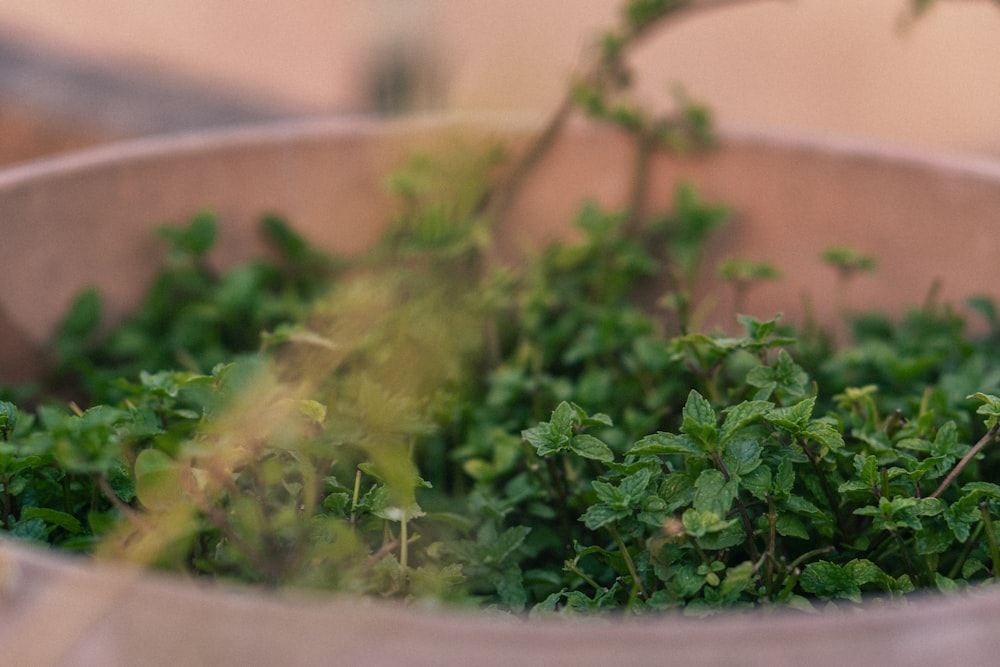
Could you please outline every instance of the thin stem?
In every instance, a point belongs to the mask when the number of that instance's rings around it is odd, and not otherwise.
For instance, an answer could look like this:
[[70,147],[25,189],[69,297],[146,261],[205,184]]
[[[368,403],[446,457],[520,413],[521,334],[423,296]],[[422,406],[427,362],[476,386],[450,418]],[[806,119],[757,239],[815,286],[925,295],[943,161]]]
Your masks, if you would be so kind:
[[912,581],[918,581],[915,568],[913,566],[906,547],[904,540],[897,530],[893,529],[889,529],[895,539],[906,569]]
[[800,576],[799,566],[806,562],[816,557],[835,550],[833,546],[822,547],[803,554],[790,563],[785,569],[787,575],[783,583],[782,591],[779,595],[779,600],[786,600],[794,589]]
[[1000,420],[987,431],[987,432],[958,463],[929,497],[934,499],[941,495],[962,471],[966,466],[997,434],[1000,429]]
[[391,540],[382,545],[379,550],[374,553],[367,559],[365,568],[369,570],[375,566],[380,561],[391,553],[397,545],[397,540]]
[[989,546],[993,568],[993,576],[995,581],[1000,581],[1000,552],[992,520],[988,510],[987,504],[984,500],[979,506],[983,524]]
[[361,470],[357,470],[356,473],[353,491],[351,509],[349,522],[352,527],[355,525],[356,519],[356,514],[355,516],[356,509],[359,499],[360,486],[362,474]]
[[961,555],[947,575],[949,579],[954,579],[961,573],[964,565],[973,547],[977,541],[980,533],[983,529],[983,523],[980,522],[964,544]]
[[700,546],[695,538],[689,534],[685,533],[688,541],[692,546],[698,555],[704,565],[710,565],[712,561],[702,547]]
[[801,555],[789,564],[788,571],[793,572],[803,563],[821,555],[834,551],[834,546],[828,546],[809,551]]
[[629,198],[628,209],[628,218],[624,230],[626,234],[634,234],[640,229],[644,220],[650,177],[650,168],[651,160],[656,148],[655,141],[644,132],[640,132],[636,138],[636,153],[633,171],[632,188]]
[[260,553],[261,550],[252,546],[238,534],[225,511],[207,502],[207,499],[201,499],[195,503],[200,505],[200,509],[208,518],[223,534],[232,545],[257,568],[272,577],[278,577],[274,563],[270,561]]
[[[503,218],[533,168],[546,156],[564,130],[576,106],[573,89],[566,91],[542,130],[531,142],[514,164],[508,175],[485,194],[475,213],[499,220]],[[630,30],[624,35],[625,43],[622,48],[622,57],[639,46],[649,35],[692,12],[712,11],[732,5],[749,4],[763,0],[688,0],[667,10],[655,20],[645,24],[638,29]],[[576,81],[592,81],[598,78],[605,63],[598,57],[579,69],[581,73],[572,79]]]
[[767,588],[769,596],[773,596],[774,592],[773,588],[774,584],[774,568],[776,555],[776,525],[777,519],[776,510],[773,497],[769,493],[765,495],[768,506],[768,546],[767,551],[764,556],[767,560],[766,573]]
[[598,592],[607,592],[607,587],[602,586],[595,580],[580,569],[575,560],[573,561],[566,560],[564,565],[565,569],[580,577],[586,583],[592,587]]
[[98,473],[95,477],[97,485],[102,493],[121,514],[133,524],[144,531],[149,531],[149,525],[136,510],[122,501],[111,487],[103,473]]
[[500,182],[485,194],[475,213],[498,220],[503,219],[516,195],[532,170],[545,156],[553,146],[565,127],[574,109],[574,100],[571,91],[566,93],[541,132],[535,137],[513,167],[506,178]]
[[571,495],[566,485],[565,477],[561,474],[558,466],[551,456],[544,456],[543,458],[548,474],[548,486],[551,498],[559,517],[564,539],[567,544],[572,541],[572,522],[565,501]]
[[646,598],[647,594],[631,557],[618,531],[613,524],[609,524],[607,528],[612,535],[625,562],[633,581],[633,590],[637,591],[640,598]]
[[811,450],[803,443],[800,444],[801,448],[810,461],[817,476],[821,487],[826,497],[831,510],[834,515],[838,529],[845,538],[848,534],[839,505],[838,497],[830,486],[828,479],[819,465],[819,462]]
[[[747,511],[746,507],[741,498],[737,494],[735,501],[743,526],[746,535],[748,548],[751,556],[751,560],[756,561],[760,558],[754,539],[754,531],[752,522]],[[723,475],[724,479],[728,483],[731,478],[730,474],[718,452],[713,452],[713,459],[716,466]]]
[[4,529],[9,530],[13,527],[11,524],[13,512],[12,513],[13,497],[9,491],[10,485],[11,475],[5,475],[2,482],[4,490],[2,497],[2,507],[3,515],[2,520]]
[[401,521],[400,534],[400,565],[403,572],[405,573],[407,569],[408,563],[408,517],[404,511]]

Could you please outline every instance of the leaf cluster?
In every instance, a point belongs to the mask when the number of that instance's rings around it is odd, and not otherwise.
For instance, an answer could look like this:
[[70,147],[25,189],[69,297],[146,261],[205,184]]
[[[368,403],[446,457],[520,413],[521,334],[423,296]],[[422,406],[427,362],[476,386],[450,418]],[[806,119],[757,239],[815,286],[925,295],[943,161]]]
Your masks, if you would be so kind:
[[[273,586],[301,586],[405,598],[433,598],[538,615],[620,610],[635,614],[677,609],[696,615],[736,606],[819,606],[856,603],[866,596],[898,597],[915,590],[971,588],[1000,577],[998,456],[989,447],[1000,428],[1000,370],[993,352],[1000,337],[1000,319],[988,298],[970,302],[987,323],[986,336],[970,336],[964,315],[932,299],[897,322],[875,314],[852,319],[852,343],[835,349],[824,334],[735,313],[742,334],[697,330],[693,287],[706,241],[729,213],[682,185],[669,213],[646,212],[642,187],[650,151],[710,144],[708,114],[683,98],[679,114],[651,115],[629,102],[626,51],[654,26],[697,1],[632,0],[619,30],[605,35],[597,65],[572,88],[573,101],[592,116],[621,126],[637,140],[636,187],[628,210],[616,212],[585,204],[576,220],[580,240],[550,245],[523,268],[493,266],[485,184],[501,163],[495,150],[457,165],[418,156],[389,181],[403,207],[375,252],[349,262],[319,253],[276,216],[261,222],[273,256],[222,270],[211,259],[220,225],[207,213],[162,231],[166,263],[132,318],[109,330],[101,321],[100,295],[90,290],[79,297],[59,328],[55,392],[34,397],[29,408],[0,400],[0,525],[8,534],[73,550],[105,553],[170,570]],[[732,259],[722,271],[739,290],[777,275],[771,266]],[[838,247],[825,255],[844,282],[875,268],[872,258]]]

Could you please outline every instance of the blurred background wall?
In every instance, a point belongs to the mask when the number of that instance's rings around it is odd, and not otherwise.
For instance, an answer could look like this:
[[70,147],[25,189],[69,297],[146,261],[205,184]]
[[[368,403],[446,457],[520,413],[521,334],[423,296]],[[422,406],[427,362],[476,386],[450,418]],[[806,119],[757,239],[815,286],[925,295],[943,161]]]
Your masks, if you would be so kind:
[[[599,29],[615,23],[620,0],[253,0],[83,0],[36,0],[0,3],[0,135],[6,121],[49,126],[66,131],[68,144],[289,116],[384,111],[484,110],[542,114],[555,103],[582,51]],[[671,87],[681,82],[691,96],[712,106],[721,125],[787,128],[1000,155],[1000,9],[986,0],[943,0],[914,26],[901,26],[907,0],[748,0],[736,7],[693,16],[645,46],[638,56],[644,95],[654,102],[665,100]],[[0,159],[12,139],[0,137]]]

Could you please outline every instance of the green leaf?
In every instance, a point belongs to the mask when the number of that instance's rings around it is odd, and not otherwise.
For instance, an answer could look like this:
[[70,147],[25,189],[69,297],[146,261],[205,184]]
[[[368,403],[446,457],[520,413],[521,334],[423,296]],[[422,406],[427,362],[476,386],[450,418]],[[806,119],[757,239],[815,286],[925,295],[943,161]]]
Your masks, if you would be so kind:
[[653,469],[646,467],[623,479],[619,486],[619,488],[627,504],[632,505],[640,502],[646,494],[646,490],[654,475]]
[[854,458],[854,467],[858,479],[870,489],[876,487],[880,482],[880,476],[877,457],[869,455],[857,454]]
[[[396,522],[408,521],[423,516],[424,512],[417,502],[412,500],[404,505],[399,502],[398,494],[394,493],[388,486],[376,486],[370,493],[370,505],[369,509],[373,515],[386,520]],[[363,468],[359,464],[359,469]]]
[[958,434],[958,428],[954,420],[949,420],[940,426],[934,439],[931,451],[932,455],[950,457],[957,459],[963,456],[970,448],[969,446],[960,442]]
[[38,518],[19,521],[10,532],[12,536],[19,539],[37,541],[45,541],[53,529],[53,526]]
[[690,504],[693,499],[695,491],[693,481],[687,473],[682,472],[678,472],[667,475],[660,485],[659,493],[667,503],[666,510],[672,512],[683,506]]
[[735,596],[748,588],[752,583],[754,579],[754,574],[756,570],[753,563],[749,561],[746,561],[726,569],[726,574],[719,589],[723,597],[727,597],[735,600]]
[[876,565],[868,559],[854,559],[845,564],[844,569],[855,582],[860,586],[870,583],[876,582],[885,577],[884,572]]
[[597,438],[588,434],[581,434],[573,437],[570,442],[570,449],[577,454],[585,458],[605,462],[610,462],[614,460],[614,455],[611,449],[607,445]]
[[559,404],[552,414],[551,422],[543,422],[533,428],[522,431],[522,437],[535,448],[539,456],[546,456],[570,448],[573,435],[572,431],[576,418],[576,412],[570,404],[564,401]]
[[160,236],[169,241],[172,245],[175,251],[190,254],[197,257],[203,256],[214,246],[217,235],[217,222],[215,216],[208,212],[203,212],[194,216],[186,226],[176,227],[165,226],[158,229]]
[[966,396],[966,400],[975,399],[984,403],[976,409],[977,414],[983,415],[987,416],[986,423],[987,428],[992,428],[1000,418],[1000,397],[992,394],[987,394],[982,392],[979,392]]
[[761,464],[761,434],[754,429],[746,429],[738,435],[728,439],[723,449],[723,461],[730,474],[737,475],[743,475],[751,472]]
[[788,511],[808,519],[812,526],[823,535],[831,535],[834,523],[833,517],[827,512],[820,509],[814,504],[801,496],[792,494],[782,503]]
[[0,401],[0,440],[7,440],[16,427],[18,419],[18,410],[14,404],[7,401]]
[[783,536],[797,538],[807,540],[811,538],[805,525],[801,520],[794,516],[786,513],[782,513],[777,516],[775,523],[776,532]]
[[699,393],[695,390],[691,390],[682,412],[682,419],[681,432],[689,436],[703,450],[707,452],[713,452],[716,447],[718,434],[717,429],[717,419],[716,414],[710,403]]
[[787,457],[781,459],[778,465],[773,484],[772,491],[774,497],[780,499],[788,497],[792,490],[795,479],[795,474],[792,461]]
[[658,456],[676,454],[698,456],[704,456],[705,452],[688,436],[661,432],[646,436],[634,444],[627,454],[634,456],[644,456],[651,455]]
[[737,519],[723,519],[719,514],[709,511],[702,511],[694,508],[690,508],[683,513],[681,519],[686,533],[696,538],[701,538],[711,533],[725,530],[736,523]]
[[586,526],[589,530],[596,530],[606,525],[627,517],[631,513],[628,509],[615,508],[603,503],[597,503],[590,506],[580,519]]
[[768,401],[744,401],[727,410],[721,429],[718,443],[723,446],[742,429],[753,422],[761,420],[775,405]]
[[776,392],[782,392],[792,398],[804,397],[809,383],[809,376],[792,358],[785,350],[780,350],[776,361],[770,366],[763,365],[753,369],[747,374],[747,383],[760,389],[755,396],[760,399],[769,397]]
[[83,527],[80,521],[73,516],[67,513],[49,508],[33,507],[25,507],[21,514],[21,521],[27,521],[33,519],[39,519],[49,524],[56,525],[72,533],[77,533],[82,531]]
[[629,503],[624,493],[616,486],[607,482],[599,480],[595,480],[590,484],[595,491],[600,502],[607,504],[618,509],[624,509],[628,507]]
[[281,217],[272,214],[264,216],[260,222],[261,231],[267,241],[289,261],[299,261],[309,256],[312,251],[312,246]]
[[799,437],[817,442],[826,449],[837,451],[844,449],[844,441],[842,435],[835,425],[822,419],[810,421],[807,426],[798,432]]
[[809,424],[816,401],[815,397],[809,397],[791,406],[771,409],[765,416],[768,421],[783,429],[793,436],[798,436]]
[[526,526],[516,526],[508,529],[498,535],[495,540],[488,545],[488,551],[489,557],[493,562],[500,563],[505,562],[510,555],[522,545],[532,529]]
[[924,498],[914,499],[914,511],[920,516],[935,516],[944,512],[947,507],[946,503],[938,498],[930,498]]
[[695,492],[693,500],[693,507],[702,512],[713,513],[720,517],[727,516],[737,495],[738,486],[731,480],[727,482],[721,471],[710,469],[702,472],[698,477],[695,483]]
[[502,570],[494,571],[491,575],[491,580],[503,605],[514,611],[522,611],[527,603],[527,592],[525,591],[521,569],[516,565],[512,565]]
[[870,561],[855,559],[843,566],[827,561],[819,561],[807,564],[801,574],[799,581],[802,589],[823,599],[839,598],[861,603],[861,587],[884,576],[883,572]]
[[955,544],[955,538],[951,531],[936,529],[926,529],[918,532],[915,536],[914,541],[915,553],[924,556],[933,554],[944,553]]
[[979,509],[979,493],[969,493],[953,503],[943,512],[943,518],[955,537],[960,542],[964,542],[970,537],[970,526],[981,520],[981,513]]
[[773,494],[773,483],[771,469],[766,465],[759,465],[749,472],[745,474],[740,475],[739,485],[748,491],[756,498],[760,500],[764,500],[768,494]]
[[609,428],[613,426],[613,420],[607,414],[601,413],[596,413],[592,415],[588,415],[580,406],[573,404],[573,406],[576,411],[576,423],[585,428],[595,427],[605,427]]
[[184,501],[187,495],[184,486],[185,475],[181,468],[173,459],[163,452],[155,449],[147,449],[138,454],[135,464],[135,487],[136,495],[141,503],[148,508],[155,509],[172,506]]
[[977,497],[985,496],[993,499],[1000,500],[1000,485],[991,482],[981,481],[965,483],[962,487],[963,494],[973,494]]

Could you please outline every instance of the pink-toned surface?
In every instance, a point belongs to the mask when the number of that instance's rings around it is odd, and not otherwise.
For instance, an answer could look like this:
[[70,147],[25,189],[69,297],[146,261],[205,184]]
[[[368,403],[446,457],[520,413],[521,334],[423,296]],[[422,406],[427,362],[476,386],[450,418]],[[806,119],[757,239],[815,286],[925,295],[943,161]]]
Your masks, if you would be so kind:
[[523,620],[390,605],[345,597],[326,598],[265,595],[238,589],[200,587],[105,564],[88,565],[12,543],[0,541],[0,639],[4,664],[41,666],[180,665],[246,666],[253,665],[503,666],[516,665],[736,665],[770,667],[834,667],[860,662],[887,667],[918,665],[993,665],[1000,646],[995,626],[1000,603],[997,590],[867,609],[863,612],[814,615],[781,612],[720,616],[706,619],[678,618],[568,623],[555,620]]
[[[579,55],[598,29],[613,25],[620,0],[300,0],[291,5],[264,0],[176,0],[166,3],[102,0],[74,3],[60,0],[0,3],[0,29],[106,62],[110,66],[146,68],[151,77],[163,71],[323,112],[366,109],[366,74],[374,59],[391,44],[408,43],[434,73],[426,84],[438,88],[435,98],[444,109],[545,110],[552,105]],[[737,7],[695,17],[655,40],[639,56],[648,94],[661,101],[672,84],[684,83],[693,95],[710,103],[726,125],[784,127],[994,153],[1000,152],[1000,69],[996,57],[1000,12],[990,0],[941,0],[925,19],[910,30],[899,30],[899,18],[909,0],[748,0]]]

